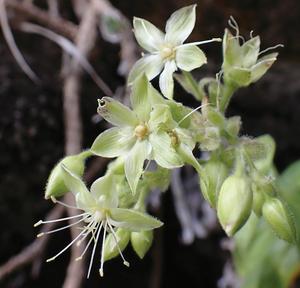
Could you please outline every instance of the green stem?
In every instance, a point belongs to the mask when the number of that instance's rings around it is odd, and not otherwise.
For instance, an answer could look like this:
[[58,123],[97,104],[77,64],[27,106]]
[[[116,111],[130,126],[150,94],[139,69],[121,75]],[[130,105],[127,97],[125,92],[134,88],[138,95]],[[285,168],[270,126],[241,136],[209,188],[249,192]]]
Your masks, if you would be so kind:
[[224,86],[224,87],[222,95],[219,106],[219,108],[221,112],[225,112],[227,108],[232,96],[237,89],[232,83],[226,83],[226,80]]

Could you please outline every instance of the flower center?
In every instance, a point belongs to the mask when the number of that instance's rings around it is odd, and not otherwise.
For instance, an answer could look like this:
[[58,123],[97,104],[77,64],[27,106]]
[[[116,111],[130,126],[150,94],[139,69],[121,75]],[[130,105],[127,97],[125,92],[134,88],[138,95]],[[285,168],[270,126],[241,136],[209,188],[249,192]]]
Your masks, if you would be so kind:
[[175,131],[171,131],[168,133],[171,139],[171,143],[173,147],[176,147],[179,143],[179,139],[177,133]]
[[140,140],[143,140],[148,134],[149,132],[148,127],[144,124],[140,124],[137,126],[136,127],[134,131],[134,135]]
[[171,60],[175,59],[176,53],[175,49],[171,46],[167,45],[165,47],[164,45],[160,51],[161,57],[165,60]]

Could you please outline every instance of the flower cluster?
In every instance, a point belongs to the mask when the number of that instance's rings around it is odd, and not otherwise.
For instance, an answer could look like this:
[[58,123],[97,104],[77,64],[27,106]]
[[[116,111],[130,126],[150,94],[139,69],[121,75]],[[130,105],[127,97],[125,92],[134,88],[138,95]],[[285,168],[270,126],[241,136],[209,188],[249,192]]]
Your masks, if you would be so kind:
[[[280,238],[293,243],[296,237],[295,227],[288,208],[278,197],[273,164],[275,145],[273,139],[269,136],[254,138],[240,136],[241,117],[226,117],[225,112],[233,93],[240,87],[248,86],[263,76],[276,59],[276,52],[259,59],[260,38],[257,36],[240,45],[240,35],[233,36],[227,28],[223,38],[223,60],[222,69],[217,78],[205,78],[197,82],[190,72],[206,63],[205,54],[196,45],[218,41],[218,37],[205,41],[183,44],[194,28],[196,18],[195,13],[196,4],[178,10],[168,19],[165,34],[145,19],[135,18],[133,22],[134,32],[138,43],[147,51],[131,70],[128,81],[131,88],[130,102],[131,108],[110,97],[104,97],[98,100],[98,114],[114,126],[101,133],[95,140],[90,149],[79,154],[67,157],[58,163],[51,173],[46,189],[46,198],[52,198],[57,204],[67,205],[56,199],[69,191],[73,192],[77,209],[81,211],[78,215],[55,220],[51,222],[79,219],[69,225],[45,233],[52,233],[81,223],[81,231],[75,239],[56,255],[47,261],[53,260],[64,252],[74,243],[79,245],[87,240],[87,244],[78,260],[82,258],[88,249],[93,244],[92,254],[88,272],[89,277],[98,241],[102,240],[100,273],[103,277],[103,265],[105,261],[120,255],[125,265],[129,265],[122,253],[130,242],[137,255],[142,258],[151,246],[153,235],[153,229],[160,227],[163,223],[146,213],[146,196],[154,189],[167,190],[170,182],[170,170],[187,165],[192,165],[199,176],[200,189],[204,197],[217,212],[220,223],[229,236],[234,235],[247,221],[252,212],[259,216],[263,216]],[[108,166],[106,173],[92,184],[89,191],[82,180],[85,159],[91,156],[115,158]],[[174,87],[173,76],[186,91],[202,103],[194,110],[173,99]],[[161,72],[159,84],[160,92],[149,82]],[[193,151],[206,151],[206,159],[197,159]],[[52,221],[38,221],[37,226]],[[182,74],[175,74],[178,68],[182,70]],[[150,162],[154,170],[149,171]]]

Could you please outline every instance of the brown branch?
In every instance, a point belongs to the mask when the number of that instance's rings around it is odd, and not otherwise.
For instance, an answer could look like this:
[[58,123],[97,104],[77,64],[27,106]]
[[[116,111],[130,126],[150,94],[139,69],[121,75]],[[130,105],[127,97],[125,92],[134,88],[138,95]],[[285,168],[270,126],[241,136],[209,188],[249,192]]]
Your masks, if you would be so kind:
[[75,39],[78,31],[77,26],[71,22],[67,20],[63,19],[59,17],[53,17],[47,12],[33,5],[28,2],[22,2],[15,0],[6,0],[5,3],[7,7],[13,9],[13,11],[29,18],[36,21],[41,24],[46,26],[60,34],[70,39]]
[[[81,84],[80,80],[82,72],[76,60],[77,59],[72,59],[67,68],[69,74],[65,77],[64,88],[64,108],[65,130],[65,149],[66,155],[75,154],[81,150],[82,134],[82,129],[80,111],[80,96]],[[96,38],[97,18],[97,14],[92,4],[90,4],[84,14],[80,23],[78,33],[75,39],[75,43],[79,51],[84,55],[88,55],[94,45]],[[84,270],[83,261],[74,261],[82,254],[82,246],[72,245],[71,257],[63,286],[63,288],[80,288],[83,277]],[[74,200],[74,199],[70,193],[66,198],[67,202],[72,205]],[[73,239],[77,236],[78,230],[73,227],[71,230],[71,234]],[[72,209],[68,209],[68,214],[72,217],[74,212]]]
[[[2,279],[9,274],[31,262],[40,256],[44,250],[46,245],[48,241],[49,235],[45,235],[41,238],[37,239],[28,246],[19,254],[10,258],[10,260],[0,267],[0,279]],[[63,206],[56,205],[49,213],[46,218],[46,221],[59,218],[64,210]],[[46,232],[53,229],[57,223],[48,223],[43,226],[41,232]]]

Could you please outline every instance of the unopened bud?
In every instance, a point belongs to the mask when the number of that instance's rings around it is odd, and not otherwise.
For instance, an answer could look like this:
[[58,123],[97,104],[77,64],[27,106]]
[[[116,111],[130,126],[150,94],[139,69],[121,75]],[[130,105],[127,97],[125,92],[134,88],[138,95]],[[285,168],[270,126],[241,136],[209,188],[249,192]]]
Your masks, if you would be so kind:
[[82,176],[84,171],[84,163],[86,158],[90,155],[89,151],[85,151],[77,155],[68,156],[64,158],[55,166],[50,174],[46,187],[45,196],[46,200],[52,197],[58,197],[62,196],[70,190],[65,186],[65,184],[63,178],[63,174],[61,169],[61,164],[65,165],[70,171],[74,172],[77,176]]
[[104,261],[110,260],[110,259],[114,258],[120,254],[121,253],[119,252],[124,250],[128,244],[130,239],[130,233],[129,231],[119,227],[115,233],[115,238],[112,233],[109,234],[105,240],[104,249]]
[[268,197],[265,202],[263,206],[263,215],[266,220],[273,230],[278,237],[286,241],[291,243],[295,242],[296,238],[296,230],[294,222],[291,213],[286,205],[282,201],[277,198],[273,197]]
[[217,212],[219,220],[223,228],[228,236],[234,235],[245,223],[250,215],[252,206],[252,201],[253,197],[248,178],[245,176],[232,175],[227,178],[222,185],[218,200],[217,207]]
[[153,241],[153,230],[148,230],[150,231],[132,232],[131,235],[131,243],[134,250],[138,256],[142,259],[143,259],[145,255],[151,246]]
[[214,160],[209,160],[203,167],[202,174],[201,172],[200,179],[200,185],[201,191],[204,197],[209,203],[211,207],[215,208],[220,190],[221,186],[228,175],[228,168],[223,162]]

